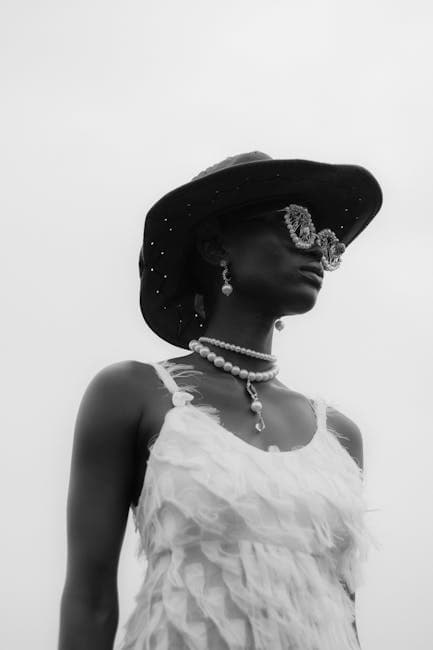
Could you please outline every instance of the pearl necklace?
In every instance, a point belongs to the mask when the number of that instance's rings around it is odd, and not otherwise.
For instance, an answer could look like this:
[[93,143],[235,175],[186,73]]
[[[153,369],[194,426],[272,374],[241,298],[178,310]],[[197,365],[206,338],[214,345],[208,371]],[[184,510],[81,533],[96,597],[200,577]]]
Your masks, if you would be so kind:
[[188,345],[189,349],[197,353],[218,368],[222,368],[226,372],[230,372],[233,376],[237,376],[241,379],[246,380],[246,389],[251,399],[250,409],[259,416],[259,421],[255,425],[256,431],[262,431],[266,428],[262,415],[262,410],[263,406],[258,397],[253,381],[267,381],[276,376],[279,372],[279,367],[275,365],[270,370],[263,372],[254,372],[243,369],[225,360],[222,356],[218,356],[207,347],[200,342],[204,341],[210,343],[215,346],[231,350],[240,354],[276,362],[275,356],[234,345],[226,342],[211,338],[205,337],[200,337],[199,340],[192,339]]

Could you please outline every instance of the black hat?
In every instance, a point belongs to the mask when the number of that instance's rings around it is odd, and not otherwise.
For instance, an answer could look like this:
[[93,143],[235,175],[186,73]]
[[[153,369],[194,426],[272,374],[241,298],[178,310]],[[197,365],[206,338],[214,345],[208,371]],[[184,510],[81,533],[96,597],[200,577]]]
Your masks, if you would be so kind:
[[329,227],[346,247],[363,231],[376,215],[382,204],[382,191],[376,179],[367,169],[356,165],[333,164],[297,159],[274,159],[259,151],[231,157],[207,169],[192,180],[163,196],[149,211],[145,220],[143,244],[140,251],[139,266],[141,280],[140,295],[140,306],[143,317],[151,329],[163,339],[172,344],[189,350],[188,342],[202,336],[204,324],[195,307],[196,290],[190,270],[190,261],[194,251],[194,236],[197,225],[206,219],[229,215],[234,220],[245,214],[269,210],[282,209],[293,202],[309,209],[317,232]]

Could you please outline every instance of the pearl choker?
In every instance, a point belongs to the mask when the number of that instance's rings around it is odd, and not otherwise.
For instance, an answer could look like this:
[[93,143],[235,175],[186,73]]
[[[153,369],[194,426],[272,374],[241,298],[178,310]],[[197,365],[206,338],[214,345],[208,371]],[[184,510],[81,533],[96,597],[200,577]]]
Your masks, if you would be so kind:
[[263,372],[254,372],[243,369],[227,361],[222,357],[211,351],[210,348],[202,344],[201,341],[208,342],[215,346],[231,350],[240,354],[276,362],[276,356],[244,348],[215,339],[206,337],[200,337],[199,340],[192,339],[188,345],[190,349],[205,358],[217,368],[221,368],[226,372],[230,372],[233,376],[237,376],[241,379],[246,380],[246,389],[250,397],[251,401],[250,407],[251,411],[258,415],[259,420],[255,425],[256,431],[262,431],[266,428],[262,415],[262,404],[258,398],[258,394],[252,382],[268,381],[276,376],[279,372],[279,367],[275,365],[270,370]]

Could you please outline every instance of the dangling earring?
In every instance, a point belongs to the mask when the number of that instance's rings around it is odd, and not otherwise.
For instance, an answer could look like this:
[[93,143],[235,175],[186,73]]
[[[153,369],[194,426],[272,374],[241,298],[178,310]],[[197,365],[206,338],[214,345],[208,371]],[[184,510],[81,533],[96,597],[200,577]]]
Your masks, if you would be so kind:
[[230,279],[232,279],[227,277],[228,269],[227,263],[225,260],[221,260],[220,263],[221,266],[225,267],[222,274],[223,276],[224,283],[221,289],[222,293],[227,296],[228,296],[232,293],[233,289],[233,288],[229,281]]
[[275,328],[279,331],[281,331],[285,326],[284,322],[280,319],[278,319],[275,323]]

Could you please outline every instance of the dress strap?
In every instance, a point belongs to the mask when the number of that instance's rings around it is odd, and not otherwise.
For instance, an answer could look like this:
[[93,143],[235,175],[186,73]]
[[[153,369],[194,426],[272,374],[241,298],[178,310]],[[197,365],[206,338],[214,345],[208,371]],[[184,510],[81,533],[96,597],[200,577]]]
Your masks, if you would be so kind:
[[318,396],[308,401],[313,403],[312,407],[314,412],[316,416],[318,430],[326,429],[327,425],[326,402],[322,397]]
[[180,388],[173,377],[182,377],[191,375],[204,374],[200,371],[194,370],[193,366],[186,364],[179,364],[165,360],[160,362],[150,362],[164,385],[172,394],[172,402],[174,406],[184,406],[195,398],[190,392],[197,390],[194,385],[185,385]]

